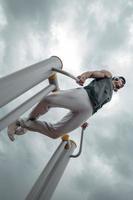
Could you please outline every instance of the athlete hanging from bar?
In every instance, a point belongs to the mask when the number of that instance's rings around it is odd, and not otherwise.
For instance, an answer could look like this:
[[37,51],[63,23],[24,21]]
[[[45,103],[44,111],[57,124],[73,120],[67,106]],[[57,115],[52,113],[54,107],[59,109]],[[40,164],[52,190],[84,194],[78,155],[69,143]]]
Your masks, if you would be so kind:
[[[99,71],[89,71],[82,74],[78,77],[79,81],[77,82],[82,86],[83,86],[87,78],[93,78],[93,80],[87,85],[85,87],[80,87],[63,91],[62,90],[51,94],[43,98],[34,108],[29,115],[27,119],[20,119],[16,121],[15,127],[11,125],[8,128],[8,135],[13,142],[14,138],[14,134],[19,135],[26,133],[26,130],[28,130],[41,133],[51,138],[57,138],[63,135],[72,131],[80,126],[95,113],[106,103],[110,101],[112,97],[113,91],[117,92],[120,89],[125,85],[126,81],[124,77],[120,76],[116,77],[112,77],[112,73],[106,70]],[[55,107],[68,109],[69,111],[61,120],[54,124],[43,121],[37,120],[40,116],[45,114],[49,109]]]

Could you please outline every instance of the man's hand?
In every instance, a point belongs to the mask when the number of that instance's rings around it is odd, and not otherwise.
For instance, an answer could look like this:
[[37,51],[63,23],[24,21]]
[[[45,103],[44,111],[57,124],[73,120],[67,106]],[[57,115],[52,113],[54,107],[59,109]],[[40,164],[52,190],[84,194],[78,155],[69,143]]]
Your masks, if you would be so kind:
[[77,77],[79,80],[76,82],[79,84],[82,86],[83,86],[87,78],[86,74],[84,73]]
[[[22,119],[19,119],[17,120],[11,124],[9,125],[7,130],[8,136],[11,141],[14,141],[15,139],[15,135],[22,135],[26,133],[27,131],[27,129],[26,129],[22,127],[21,128],[21,123]],[[28,118],[23,119],[26,121],[31,120]]]
[[82,127],[80,128],[86,129],[88,126],[88,122],[86,122],[80,126]]

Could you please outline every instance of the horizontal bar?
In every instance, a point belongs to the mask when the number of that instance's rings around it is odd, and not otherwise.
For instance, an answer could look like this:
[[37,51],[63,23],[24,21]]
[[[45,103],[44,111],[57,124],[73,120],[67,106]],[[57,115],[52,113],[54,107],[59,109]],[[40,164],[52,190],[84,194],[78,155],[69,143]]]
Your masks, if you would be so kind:
[[78,83],[79,81],[79,79],[70,73],[67,72],[67,71],[54,68],[52,68],[52,71],[54,71],[65,75],[73,79]]
[[63,68],[62,67],[62,62],[59,57],[54,56],[50,57],[50,58],[20,70],[9,75],[5,77],[0,78],[0,107],[4,106],[5,105],[25,92],[35,86],[49,77],[52,73],[52,69],[53,67],[59,69]]
[[55,89],[56,86],[54,85],[50,85],[48,86],[44,89],[42,90],[38,93],[33,96],[29,99],[27,100],[16,108],[9,113],[0,120],[0,130],[4,129],[5,128],[10,124],[12,123],[17,119],[24,113],[29,109],[36,103],[40,101],[42,98]]

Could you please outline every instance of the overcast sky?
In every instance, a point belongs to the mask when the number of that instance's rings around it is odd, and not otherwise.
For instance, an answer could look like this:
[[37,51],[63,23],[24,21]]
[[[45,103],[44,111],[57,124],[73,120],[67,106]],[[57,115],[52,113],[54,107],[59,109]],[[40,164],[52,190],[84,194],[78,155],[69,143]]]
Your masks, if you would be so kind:
[[[133,84],[132,80],[133,50],[133,0],[127,0],[66,0],[0,0],[0,78],[31,64],[45,59],[53,55],[59,56],[62,60],[64,65],[64,69],[77,76],[84,71],[105,69],[111,71],[115,75],[124,75],[127,81],[126,87],[118,93],[114,93],[113,97],[111,102],[107,104],[92,117],[89,121],[89,126],[85,133],[83,150],[82,155],[78,158],[70,161],[68,166],[53,196],[52,200],[71,200],[75,199],[80,200],[132,200],[133,196],[133,127],[132,118],[133,99],[132,90]],[[55,150],[60,142],[60,138],[56,141],[36,133],[33,134],[29,132],[25,135],[17,138],[13,143],[8,139],[5,128],[0,135],[0,200],[23,200]],[[67,89],[77,87],[77,83],[67,77],[59,76],[59,84],[61,89]],[[64,115],[66,111],[62,109],[52,109],[45,117],[45,119],[52,122]],[[80,128],[70,134],[72,139],[79,143],[80,134]],[[4,108],[0,114],[4,114]],[[89,79],[86,84],[90,81]]]

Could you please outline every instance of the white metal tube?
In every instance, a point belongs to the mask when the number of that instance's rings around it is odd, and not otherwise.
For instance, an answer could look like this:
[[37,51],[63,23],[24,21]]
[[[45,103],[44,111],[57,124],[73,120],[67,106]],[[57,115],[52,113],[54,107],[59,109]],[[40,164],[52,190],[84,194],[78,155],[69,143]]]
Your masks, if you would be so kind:
[[54,85],[50,85],[48,86],[40,91],[40,92],[36,94],[29,99],[27,100],[16,108],[10,112],[0,120],[0,130],[4,129],[5,128],[10,124],[20,117],[20,116],[33,106],[35,103],[39,102],[42,98],[55,89],[56,86]]
[[53,67],[59,69],[63,68],[62,67],[62,62],[59,57],[54,56],[50,57],[50,58],[20,70],[5,77],[1,78],[0,79],[0,107],[4,106],[5,105],[9,102],[25,92],[39,83],[43,81],[49,77],[52,73],[52,69]]
[[46,180],[48,176],[51,171],[51,170],[54,166],[57,160],[58,160],[60,155],[61,155],[61,153],[63,150],[67,142],[61,142],[60,144],[54,153],[51,158],[42,172],[33,186],[31,190],[28,195],[27,194],[26,200],[33,200],[37,199],[37,198],[39,195],[40,191],[42,188],[42,182],[43,182],[45,178]]
[[75,143],[72,141],[68,141],[71,143],[70,148],[66,149],[65,147],[67,143],[68,142],[64,141],[59,146],[54,154],[43,171],[34,185],[32,189],[26,198],[26,200],[50,200],[63,173],[70,159],[70,156],[76,147]]
[[51,70],[65,75],[73,79],[80,85],[78,82],[79,82],[79,78],[76,77],[70,73],[69,73],[66,71],[54,68]]

